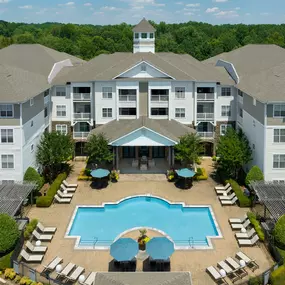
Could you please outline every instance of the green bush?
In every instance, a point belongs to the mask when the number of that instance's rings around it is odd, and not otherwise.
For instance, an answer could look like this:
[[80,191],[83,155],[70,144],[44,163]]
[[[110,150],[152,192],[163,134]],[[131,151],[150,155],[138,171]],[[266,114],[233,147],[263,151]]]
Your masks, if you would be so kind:
[[258,166],[256,166],[256,165],[252,167],[248,173],[245,180],[246,185],[249,185],[251,181],[259,181],[264,180],[264,176],[261,170]]
[[284,215],[280,217],[275,226],[273,231],[273,235],[275,239],[275,244],[280,248],[284,250],[285,250],[285,215]]
[[15,220],[8,215],[6,214],[0,214],[0,255],[5,254],[11,251],[15,246],[18,240],[19,236],[19,232],[17,224]]
[[5,255],[0,258],[0,270],[2,271],[11,266],[11,264],[10,260],[13,253],[13,252],[12,250],[9,254]]
[[85,168],[84,173],[86,176],[91,176],[91,172],[92,170],[88,168]]
[[262,228],[260,224],[260,221],[257,219],[256,215],[252,212],[248,212],[247,215],[256,232],[257,232],[257,234],[260,240],[261,241],[263,242],[265,238],[265,236]]
[[250,207],[252,203],[252,201],[249,197],[245,196],[243,192],[240,187],[240,186],[235,180],[231,179],[225,181],[226,183],[230,183],[232,188],[236,195],[238,199],[238,203],[240,207]]
[[271,273],[270,280],[271,284],[274,285],[284,285],[285,275],[285,265],[280,266],[278,269],[277,269]]
[[13,268],[6,268],[4,273],[4,277],[7,279],[13,280],[16,276],[16,273]]
[[14,280],[15,283],[19,283],[21,279],[21,276],[17,275]]
[[29,224],[26,227],[24,233],[24,237],[27,241],[29,239],[32,233],[37,226],[38,222],[38,220],[36,219],[32,219],[34,220],[31,220]]
[[252,285],[263,285],[263,280],[261,276],[256,276],[258,277],[250,277],[249,279],[249,283],[247,284]]
[[194,179],[198,181],[203,180],[207,180],[208,178],[207,172],[206,172],[205,168],[197,168],[196,175],[195,174]]
[[40,190],[44,184],[44,179],[34,168],[30,167],[26,170],[26,171],[24,175],[24,181],[26,181],[33,182],[37,184],[37,190]]
[[47,192],[46,196],[42,196],[37,198],[36,203],[37,207],[49,207],[52,203],[55,195],[60,187],[61,184],[63,180],[64,180],[67,178],[67,174],[65,173],[60,173],[51,185]]

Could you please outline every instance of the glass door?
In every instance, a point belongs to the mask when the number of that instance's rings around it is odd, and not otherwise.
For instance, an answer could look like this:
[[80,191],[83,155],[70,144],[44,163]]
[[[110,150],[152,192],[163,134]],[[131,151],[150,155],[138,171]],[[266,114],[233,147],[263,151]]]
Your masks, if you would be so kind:
[[139,149],[139,155],[140,157],[144,156],[149,157],[149,147],[147,146],[140,146]]
[[152,147],[152,152],[153,158],[164,158],[165,156],[165,147],[159,146],[156,146]]

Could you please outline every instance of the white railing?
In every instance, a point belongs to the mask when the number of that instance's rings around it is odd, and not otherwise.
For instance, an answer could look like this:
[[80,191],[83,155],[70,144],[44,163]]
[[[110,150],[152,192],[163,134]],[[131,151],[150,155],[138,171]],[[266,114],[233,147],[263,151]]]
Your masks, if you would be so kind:
[[50,121],[50,117],[48,116],[44,118],[45,124],[46,126],[49,125]]
[[168,102],[169,100],[169,96],[167,95],[151,95],[151,101],[158,102]]
[[73,93],[73,100],[82,101],[87,101],[91,99],[91,94],[89,93]]
[[44,104],[48,104],[50,101],[50,95],[48,95],[44,97]]
[[210,100],[214,100],[214,93],[198,93],[197,96],[197,100],[202,100],[202,101],[206,100],[204,101]]
[[119,101],[122,102],[136,102],[136,95],[119,95]]
[[90,120],[91,117],[91,113],[74,113],[73,115],[73,119],[76,120]]
[[73,138],[78,139],[86,139],[88,137],[89,133],[90,132],[73,132]]
[[197,113],[197,120],[213,120],[214,118],[214,113]]
[[197,131],[198,135],[203,138],[213,138],[214,136],[214,132],[203,132]]

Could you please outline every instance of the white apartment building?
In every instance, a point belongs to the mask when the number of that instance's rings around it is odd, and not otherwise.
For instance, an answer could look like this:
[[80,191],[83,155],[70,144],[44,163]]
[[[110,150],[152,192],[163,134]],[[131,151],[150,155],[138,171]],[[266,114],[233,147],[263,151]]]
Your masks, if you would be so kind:
[[[21,87],[25,96],[17,92],[9,94],[0,86],[1,171],[0,180],[21,180],[27,166],[35,164],[34,151],[43,130],[56,130],[73,136],[76,146],[76,155],[84,155],[84,146],[90,133],[105,133],[114,152],[114,167],[123,171],[131,173],[133,169],[151,172],[163,171],[174,164],[174,146],[179,142],[179,138],[186,133],[197,132],[203,140],[204,154],[210,156],[215,153],[216,141],[230,127],[242,128],[249,140],[253,151],[253,160],[251,164],[256,164],[263,170],[266,180],[285,181],[285,131],[283,119],[285,115],[285,98],[281,86],[284,75],[281,71],[285,50],[273,45],[249,45],[231,52],[222,54],[202,62],[195,59],[187,54],[155,53],[155,30],[144,18],[133,30],[133,53],[116,53],[107,55],[103,54],[86,63],[74,57],[48,49],[39,45],[13,45],[0,51],[0,63],[25,70],[36,76],[41,76],[41,80],[33,79],[29,81],[23,80],[24,76],[11,71],[14,85]],[[35,60],[37,68],[25,63],[33,58],[43,58],[42,54],[28,51],[36,47],[53,55],[53,62],[45,64]],[[16,58],[12,55],[16,48],[21,50],[21,55]],[[11,145],[11,128],[13,132],[13,149]],[[30,128],[33,121],[34,131]],[[18,82],[16,76],[21,77]],[[36,101],[39,107],[35,108]],[[146,162],[141,164],[143,158]]]

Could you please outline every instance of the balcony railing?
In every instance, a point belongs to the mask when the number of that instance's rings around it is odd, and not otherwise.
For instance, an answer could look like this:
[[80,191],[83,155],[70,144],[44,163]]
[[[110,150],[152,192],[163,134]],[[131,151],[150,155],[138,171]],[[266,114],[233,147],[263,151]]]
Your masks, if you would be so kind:
[[167,95],[151,95],[151,101],[158,102],[168,102],[169,100],[169,96]]
[[203,132],[197,131],[198,135],[203,138],[213,138],[214,136],[214,132]]
[[73,93],[73,100],[80,101],[89,101],[91,98],[91,94],[89,93]]
[[209,120],[213,120],[214,118],[214,113],[197,113],[197,120],[202,120],[206,121]]
[[45,126],[49,125],[50,121],[50,117],[48,116],[44,118],[45,124]]
[[119,95],[119,101],[122,102],[136,102],[136,95]]
[[78,139],[87,139],[87,138],[89,134],[89,132],[73,132],[73,138]]
[[203,101],[214,100],[214,93],[198,93],[197,96],[197,100]]
[[48,95],[44,97],[44,104],[48,104],[50,101],[50,95]]
[[79,120],[90,120],[91,116],[91,113],[74,113],[73,115],[73,119],[78,121]]

